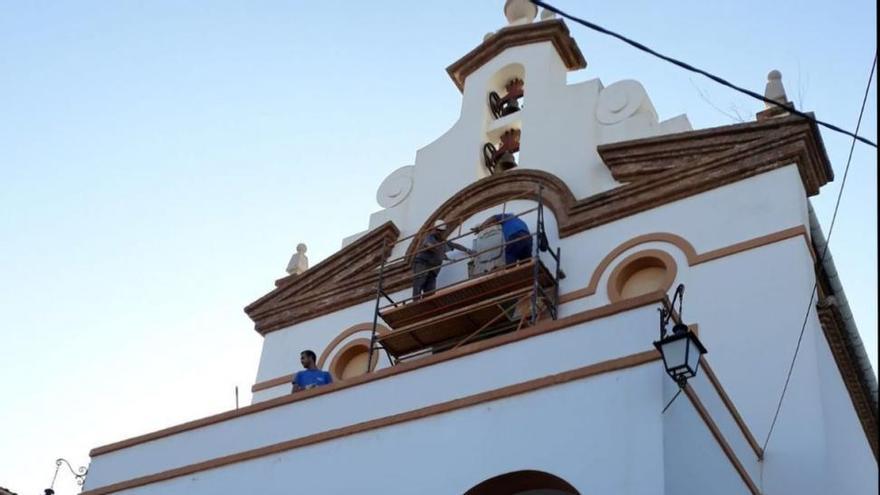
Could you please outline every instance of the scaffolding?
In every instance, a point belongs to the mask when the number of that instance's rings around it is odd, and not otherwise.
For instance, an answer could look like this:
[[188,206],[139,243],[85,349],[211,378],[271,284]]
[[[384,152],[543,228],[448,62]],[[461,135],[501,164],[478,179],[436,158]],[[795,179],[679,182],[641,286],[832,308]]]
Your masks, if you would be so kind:
[[[482,254],[500,249],[503,257],[509,245],[531,238],[531,256],[475,276],[468,271],[468,277],[425,294],[409,297],[396,301],[384,289],[386,266],[406,262],[412,267],[417,253],[476,234],[476,228],[461,234],[463,218],[445,222],[448,226],[458,221],[459,233],[434,245],[418,246],[402,256],[388,261],[385,255],[379,269],[369,353],[367,362],[368,372],[372,370],[376,353],[383,350],[392,366],[408,359],[455,349],[467,343],[518,330],[533,325],[545,314],[555,320],[558,316],[559,294],[559,281],[564,275],[560,267],[561,250],[552,248],[546,234],[542,188],[538,186],[536,206],[495,221],[495,225],[536,212],[535,231],[491,247],[419,272],[412,271],[404,280],[412,283],[416,276],[467,261],[470,266]],[[392,252],[394,247],[410,240],[421,243],[423,238],[416,234],[395,241],[387,252],[387,242],[383,244],[383,253]],[[392,331],[380,336],[377,332],[380,317]],[[506,214],[507,201],[535,198],[533,193],[505,200],[502,213]],[[553,261],[552,271],[540,258],[546,252]]]

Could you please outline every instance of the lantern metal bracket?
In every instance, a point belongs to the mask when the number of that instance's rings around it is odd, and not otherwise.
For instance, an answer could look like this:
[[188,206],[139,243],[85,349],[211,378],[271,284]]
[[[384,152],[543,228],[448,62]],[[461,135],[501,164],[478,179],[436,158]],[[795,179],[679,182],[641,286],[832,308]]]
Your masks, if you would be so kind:
[[[660,340],[664,339],[668,333],[667,328],[669,321],[674,318],[677,321],[673,328],[673,333],[679,333],[683,331],[687,331],[687,326],[683,324],[682,308],[683,300],[683,296],[685,288],[684,284],[679,284],[676,288],[672,299],[668,306],[665,305],[658,309],[660,316]],[[677,312],[674,310],[676,301],[678,301],[679,306]]]
[[55,462],[56,468],[49,488],[44,490],[44,495],[54,495],[54,485],[60,469],[62,465],[66,466],[73,476],[77,485],[82,486],[84,483],[89,469],[81,465],[78,469],[74,469],[70,462],[63,458],[58,458]]
[[[684,284],[679,284],[675,290],[672,300],[664,303],[662,307],[658,309],[660,316],[660,339],[653,344],[660,353],[667,373],[676,383],[681,391],[686,387],[687,380],[696,376],[702,354],[706,354],[706,349],[697,337],[684,322],[682,312],[684,288]],[[670,320],[675,321],[671,334],[666,330]],[[678,301],[678,307],[677,312],[675,306]]]

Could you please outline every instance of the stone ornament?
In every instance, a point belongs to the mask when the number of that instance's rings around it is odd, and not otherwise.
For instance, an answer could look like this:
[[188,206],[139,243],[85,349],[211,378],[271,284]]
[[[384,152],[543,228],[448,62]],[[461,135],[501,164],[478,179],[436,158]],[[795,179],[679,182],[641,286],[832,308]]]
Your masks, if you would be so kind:
[[384,208],[391,208],[401,203],[407,198],[413,187],[413,176],[414,166],[410,165],[401,167],[391,173],[380,185],[376,194],[376,199],[379,205]]
[[308,269],[308,259],[306,255],[307,247],[304,243],[299,243],[296,248],[296,252],[292,256],[285,271],[291,275],[299,275]]
[[537,6],[536,6],[528,0],[506,0],[504,8],[504,13],[510,25],[511,24],[515,24],[530,23],[537,15]]
[[639,82],[632,80],[624,80],[615,83],[603,89],[599,95],[596,113],[597,120],[602,124],[609,125],[618,123],[638,113],[647,113],[656,115],[644,88]]
[[547,20],[555,19],[556,17],[556,13],[546,9],[542,9],[540,14],[540,18],[542,21]]
[[[787,104],[788,102],[785,89],[782,80],[782,75],[780,71],[776,70],[773,70],[768,73],[764,96],[768,99],[776,101],[780,103]],[[766,108],[776,107],[769,103],[765,102]]]
[[[782,82],[782,75],[780,71],[776,70],[772,70],[768,74],[764,93],[764,97],[768,99],[793,108],[794,106],[792,102],[788,100],[784,86]],[[765,101],[765,109],[756,114],[756,120],[761,121],[771,118],[789,115],[789,112],[785,109],[769,102]]]

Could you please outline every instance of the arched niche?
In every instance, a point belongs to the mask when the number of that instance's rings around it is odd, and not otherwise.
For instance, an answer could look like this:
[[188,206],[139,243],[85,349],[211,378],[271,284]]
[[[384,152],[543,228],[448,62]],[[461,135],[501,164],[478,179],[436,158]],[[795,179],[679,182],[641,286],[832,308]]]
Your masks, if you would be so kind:
[[[341,381],[356,377],[367,373],[367,363],[370,353],[370,340],[365,338],[360,338],[348,342],[339,350],[335,354],[332,359],[328,369],[334,378],[334,380]],[[370,371],[374,370],[379,358],[379,352],[374,352],[372,356],[372,361],[369,368]]]
[[612,303],[635,297],[660,290],[665,292],[669,291],[677,275],[677,265],[673,257],[663,250],[655,249],[648,249],[633,253],[620,262],[614,269],[608,279],[607,292],[609,299]]
[[[336,380],[341,378],[334,373],[334,367],[338,367],[341,362],[348,364],[349,359],[366,359],[357,354],[359,347],[364,341],[369,342],[373,326],[372,322],[363,322],[351,326],[339,333],[324,349],[317,360],[317,366],[322,369],[327,365]],[[390,330],[383,325],[378,324],[375,331],[379,336],[387,334]],[[376,368],[378,353],[374,353],[374,361],[371,368]],[[365,361],[364,361],[364,370],[366,370]],[[338,369],[343,370],[345,366]],[[369,343],[364,347],[368,348]]]

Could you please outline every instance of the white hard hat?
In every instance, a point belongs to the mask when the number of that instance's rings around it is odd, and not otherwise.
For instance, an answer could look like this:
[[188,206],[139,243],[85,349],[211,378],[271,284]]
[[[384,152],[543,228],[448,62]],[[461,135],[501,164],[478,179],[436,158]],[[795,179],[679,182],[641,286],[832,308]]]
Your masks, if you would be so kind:
[[434,223],[433,228],[436,229],[446,230],[447,228],[447,224],[441,219],[436,219]]

